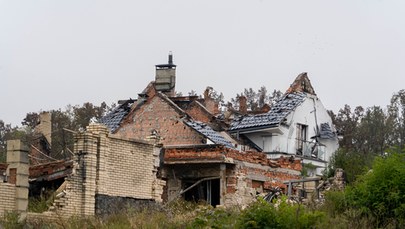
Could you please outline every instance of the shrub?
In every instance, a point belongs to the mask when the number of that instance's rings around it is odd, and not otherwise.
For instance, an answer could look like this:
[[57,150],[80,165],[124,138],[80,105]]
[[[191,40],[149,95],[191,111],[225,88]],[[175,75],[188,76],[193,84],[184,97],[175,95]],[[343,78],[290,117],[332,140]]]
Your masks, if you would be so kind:
[[297,204],[289,204],[287,199],[284,197],[277,203],[277,207],[265,201],[260,199],[256,202],[252,204],[247,208],[243,210],[237,225],[240,228],[313,228],[317,225],[323,222],[325,214],[319,211],[310,211],[304,206]]
[[345,195],[346,194],[342,191],[337,191],[332,190],[325,192],[325,200],[324,204],[320,208],[331,217],[335,217],[340,214],[344,213],[344,212],[347,208],[347,203]]
[[384,227],[388,225],[400,226],[404,227],[405,215],[405,154],[393,153],[385,158],[376,158],[373,164],[373,169],[359,178],[355,185],[346,189],[347,198],[349,206],[360,211],[364,217],[368,217],[375,218],[376,227]]
[[222,229],[229,228],[235,228],[236,220],[234,220],[238,217],[238,213],[235,209],[215,208],[211,207],[213,206],[206,205],[201,207],[198,211],[196,216],[192,223],[191,222],[190,228],[224,228]]

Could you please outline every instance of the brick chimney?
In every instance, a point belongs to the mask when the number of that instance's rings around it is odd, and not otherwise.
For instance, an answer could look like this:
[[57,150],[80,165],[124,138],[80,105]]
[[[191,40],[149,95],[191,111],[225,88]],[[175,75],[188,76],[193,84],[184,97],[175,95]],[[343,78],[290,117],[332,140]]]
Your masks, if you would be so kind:
[[239,96],[238,98],[239,102],[239,112],[243,114],[246,114],[247,112],[247,99],[246,97],[242,95],[243,96]]
[[219,103],[214,100],[211,96],[210,93],[213,89],[213,88],[208,86],[204,92],[204,105],[205,107],[210,113],[214,115],[219,114]]
[[165,64],[156,65],[156,69],[155,86],[156,90],[165,93],[167,96],[172,97],[175,95],[175,91],[176,71],[176,65],[173,64],[173,56],[171,52],[169,52],[168,58],[168,62],[169,63]]

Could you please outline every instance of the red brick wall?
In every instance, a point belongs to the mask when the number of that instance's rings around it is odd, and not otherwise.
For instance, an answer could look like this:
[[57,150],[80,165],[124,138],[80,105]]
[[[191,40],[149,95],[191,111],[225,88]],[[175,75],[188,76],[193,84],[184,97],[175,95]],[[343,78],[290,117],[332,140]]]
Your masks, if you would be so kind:
[[[286,186],[283,181],[302,178],[296,173],[301,170],[301,160],[291,160],[283,158],[277,161],[268,160],[265,154],[256,152],[242,152],[221,146],[215,146],[217,147],[173,148],[165,149],[164,161],[168,162],[183,161],[205,161],[207,164],[210,161],[221,161],[225,162],[227,157],[239,161],[246,162],[263,166],[253,166],[255,167],[233,165],[227,166],[226,177],[227,175],[227,193],[236,193],[238,185],[238,180],[242,177],[252,176],[267,177],[267,181],[263,182],[263,188],[266,189],[277,186],[285,189]],[[252,180],[248,179],[244,179],[249,187],[253,188]]]
[[242,161],[269,166],[275,168],[277,167],[290,169],[292,170],[301,171],[302,167],[300,160],[291,160],[282,157],[276,161],[267,159],[266,155],[264,153],[256,152],[242,152],[221,146],[217,146],[213,147],[208,147],[180,148],[173,148],[165,149],[165,161],[182,160],[203,160],[210,159],[225,160],[225,157],[230,158],[237,160]]
[[215,114],[213,115],[219,114],[218,103],[216,102],[211,98],[206,98],[204,102],[204,104],[207,109],[210,113]]
[[186,111],[188,115],[190,115],[194,120],[199,121],[206,123],[210,122],[211,120],[211,118],[209,114],[208,115],[206,111],[204,111],[204,108],[203,108],[197,104],[193,103],[195,104],[190,105]]
[[137,110],[134,113],[130,119],[130,121],[122,125],[116,133],[127,138],[144,139],[151,135],[152,130],[156,130],[161,138],[161,142],[165,145],[186,145],[199,144],[203,143],[204,139],[203,137],[185,124],[183,122],[179,113],[175,111],[175,109],[161,98],[156,96],[149,100]]

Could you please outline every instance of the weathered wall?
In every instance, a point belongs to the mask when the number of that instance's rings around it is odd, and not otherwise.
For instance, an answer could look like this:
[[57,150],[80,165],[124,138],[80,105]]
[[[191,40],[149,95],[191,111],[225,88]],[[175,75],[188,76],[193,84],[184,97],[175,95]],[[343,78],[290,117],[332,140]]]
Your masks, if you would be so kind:
[[6,175],[8,179],[8,183],[4,183],[0,180],[0,216],[2,216],[5,212],[10,211],[15,211],[19,213],[23,219],[24,217],[25,219],[28,205],[28,148],[18,140],[11,140],[7,142],[7,162],[8,166],[7,168]]
[[209,111],[205,108],[203,106],[200,102],[196,101],[195,101],[190,104],[185,111],[186,111],[188,115],[189,115],[196,121],[204,122],[205,123],[209,123],[211,120],[213,116],[213,115],[209,113]]
[[262,153],[252,152],[241,152],[224,147],[219,146],[215,147],[209,147],[205,146],[200,148],[196,147],[170,148],[165,148],[165,157],[168,192],[168,200],[170,201],[178,197],[179,193],[184,187],[183,181],[191,178],[200,179],[208,177],[220,177],[221,204],[227,206],[245,206],[255,199],[258,191],[262,192],[275,187],[285,188],[283,181],[300,178],[301,160],[295,160],[291,161],[284,158],[274,161],[267,159],[266,155]]
[[161,138],[161,143],[166,146],[171,145],[177,145],[188,144],[186,145],[201,144],[204,140],[204,138],[182,122],[182,117],[169,103],[159,96],[154,96],[139,108],[131,118],[131,120],[121,125],[120,129],[117,130],[116,134],[125,138],[142,139],[147,139],[151,134],[153,130],[156,130]]
[[[66,192],[65,196],[55,201],[56,209],[64,216],[75,215],[93,215],[97,212],[108,213],[105,209],[99,209],[107,203],[112,204],[115,200],[119,200],[118,206],[127,199],[129,204],[136,203],[136,200],[161,201],[161,197],[163,192],[164,181],[157,178],[156,174],[159,164],[160,148],[156,147],[152,144],[144,141],[138,141],[120,138],[114,135],[108,134],[107,127],[97,124],[90,124],[85,132],[75,136],[75,142],[76,163],[73,174],[67,180]],[[102,202],[97,203],[98,200]]]
[[106,150],[100,150],[100,160],[98,184],[98,188],[97,193],[112,196],[120,196],[144,199],[155,199],[160,200],[159,193],[163,191],[161,184],[162,182],[156,178],[157,167],[159,166],[159,159],[160,149],[149,143],[138,141],[133,141],[115,137],[110,135],[106,141]]

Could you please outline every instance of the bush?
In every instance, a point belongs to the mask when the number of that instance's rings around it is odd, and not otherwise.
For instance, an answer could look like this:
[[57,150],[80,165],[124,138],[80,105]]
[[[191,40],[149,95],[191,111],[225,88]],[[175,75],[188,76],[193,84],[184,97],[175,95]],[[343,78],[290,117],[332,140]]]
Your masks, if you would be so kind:
[[243,211],[238,222],[238,227],[241,228],[308,228],[313,228],[317,225],[323,222],[325,218],[325,214],[319,211],[310,211],[304,206],[297,204],[289,204],[287,199],[284,197],[278,201],[277,207],[265,201],[260,199],[256,202],[251,205]]
[[222,229],[229,228],[235,228],[236,223],[236,219],[238,216],[239,212],[234,209],[217,208],[213,208],[212,206],[207,205],[205,206],[201,206],[197,211],[197,215],[191,224],[189,228],[224,228]]
[[400,226],[405,227],[404,220],[405,222],[405,154],[393,153],[385,158],[376,158],[373,164],[373,169],[359,178],[355,185],[346,189],[346,193],[349,206],[352,208],[357,209],[366,217],[374,218],[378,227],[384,227],[388,225]]
[[321,210],[326,213],[330,217],[335,217],[340,214],[344,213],[347,208],[347,203],[345,195],[346,194],[342,191],[334,191],[333,190],[325,192],[325,201],[323,205],[321,206]]

